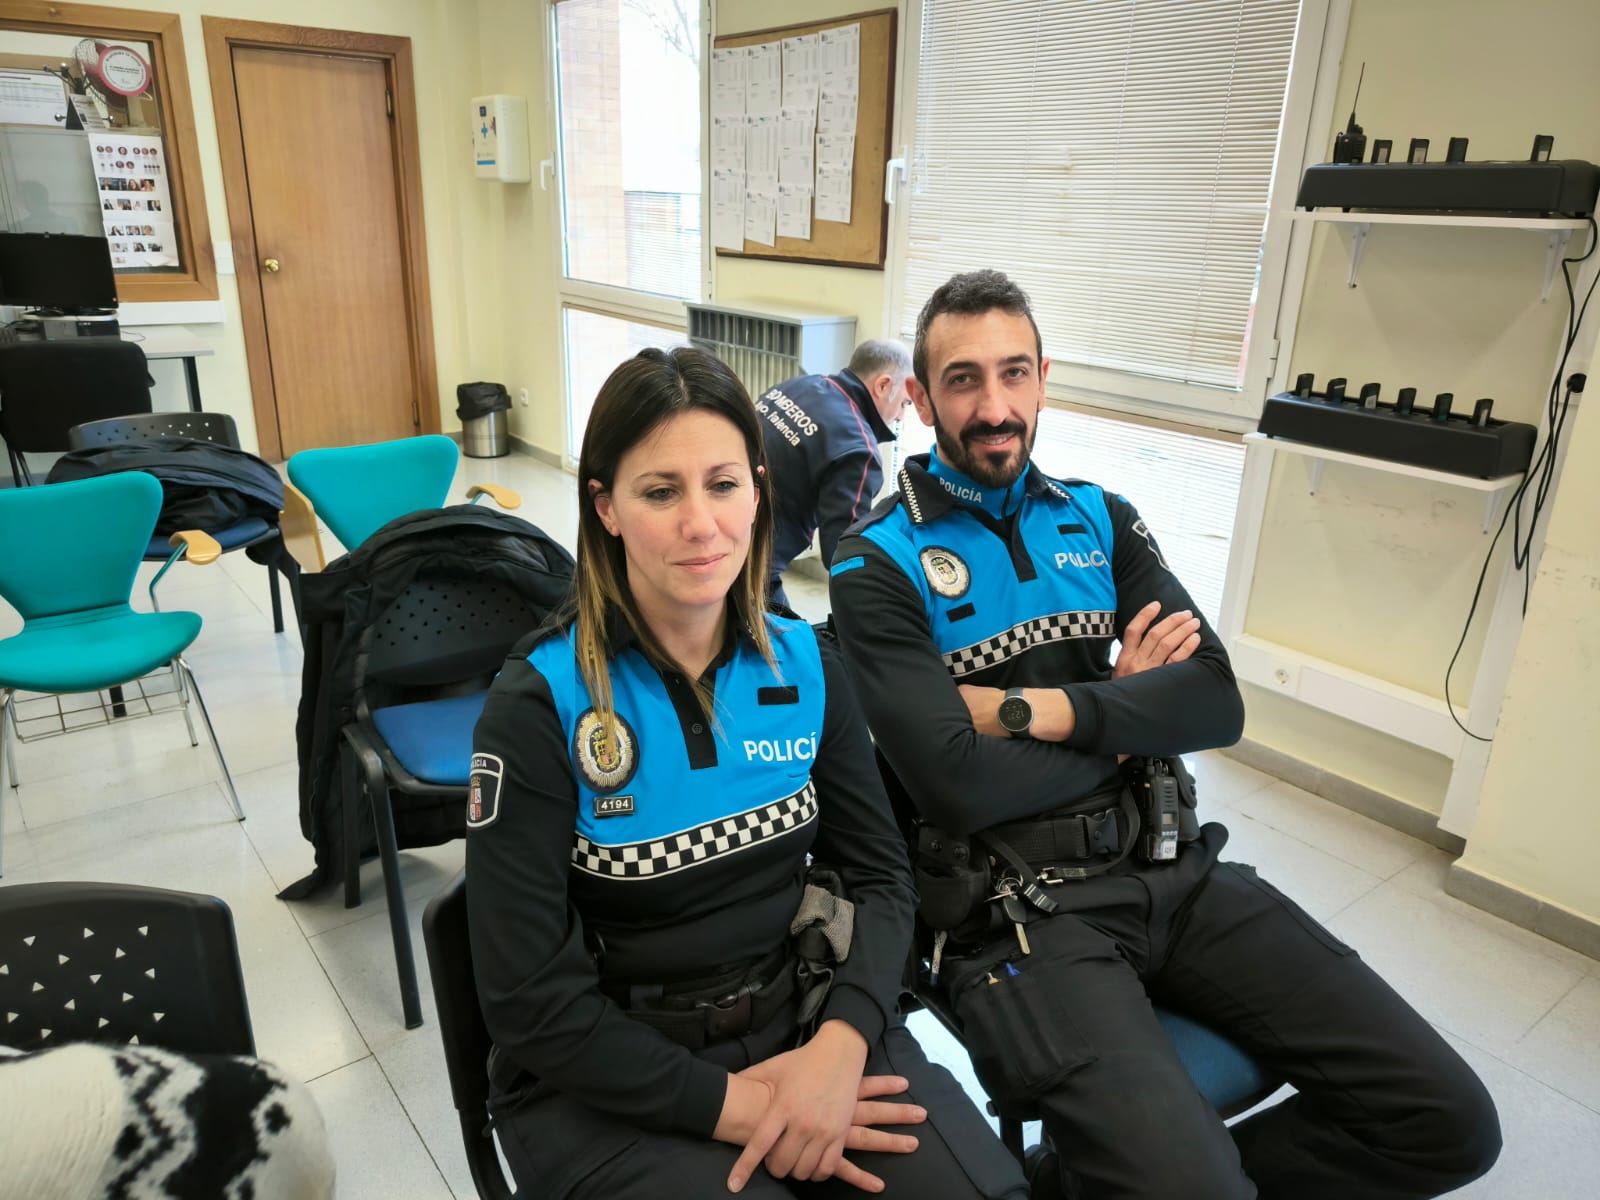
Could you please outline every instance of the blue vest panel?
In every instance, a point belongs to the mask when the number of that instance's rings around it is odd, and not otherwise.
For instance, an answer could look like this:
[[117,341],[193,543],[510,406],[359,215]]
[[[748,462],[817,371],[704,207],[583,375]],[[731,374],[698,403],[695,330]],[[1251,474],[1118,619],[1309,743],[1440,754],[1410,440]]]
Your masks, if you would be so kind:
[[654,879],[775,841],[811,826],[818,812],[810,768],[822,734],[825,700],[823,672],[815,635],[805,622],[768,616],[778,678],[746,637],[740,637],[732,656],[715,671],[715,762],[692,765],[681,718],[657,670],[635,649],[627,649],[610,662],[610,682],[618,724],[616,737],[605,736],[578,670],[569,636],[556,634],[537,644],[528,659],[547,682],[566,737],[579,796],[572,864],[579,873],[614,881]]
[[1089,484],[1065,484],[1050,480],[1043,495],[1029,497],[1020,509],[1020,539],[1033,569],[1032,579],[1020,580],[1007,543],[969,511],[959,506],[924,524],[912,519],[904,488],[899,505],[858,531],[889,554],[918,590],[936,644],[953,676],[960,678],[1020,655],[1033,647],[1071,638],[1114,638],[1117,595],[1112,571],[1113,533],[1102,490]]

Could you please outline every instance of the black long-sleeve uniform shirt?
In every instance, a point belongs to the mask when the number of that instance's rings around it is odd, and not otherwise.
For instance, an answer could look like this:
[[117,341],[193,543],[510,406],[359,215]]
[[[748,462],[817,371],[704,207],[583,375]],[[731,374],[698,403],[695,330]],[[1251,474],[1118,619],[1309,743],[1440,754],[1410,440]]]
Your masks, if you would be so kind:
[[[838,870],[857,911],[853,941],[821,1016],[846,1020],[872,1043],[894,1011],[914,902],[905,845],[893,824],[862,719],[837,656],[802,622],[769,616],[778,679],[746,636],[736,636],[711,668],[718,722],[708,724],[683,677],[658,671],[631,645],[612,660],[610,674],[620,736],[602,736],[565,631],[519,646],[493,686],[475,735],[466,860],[471,938],[479,997],[493,1042],[519,1065],[577,1099],[642,1127],[711,1135],[724,1103],[727,1074],[624,1012],[600,987],[703,979],[723,967],[765,956],[784,941],[802,894],[808,852]],[[605,945],[598,966],[589,948]]]
[[[830,574],[833,615],[848,666],[877,745],[925,819],[964,834],[1084,802],[1119,786],[1117,754],[1170,755],[1230,744],[1242,733],[1243,707],[1226,651],[1202,617],[1200,646],[1188,660],[1113,680],[1109,649],[1134,615],[1151,600],[1161,601],[1161,615],[1195,607],[1131,503],[1088,482],[1052,480],[1032,465],[1007,492],[984,489],[931,455],[910,459],[899,475],[899,489],[842,539]],[[1063,688],[1074,706],[1076,727],[1064,744],[977,734],[958,684]]]

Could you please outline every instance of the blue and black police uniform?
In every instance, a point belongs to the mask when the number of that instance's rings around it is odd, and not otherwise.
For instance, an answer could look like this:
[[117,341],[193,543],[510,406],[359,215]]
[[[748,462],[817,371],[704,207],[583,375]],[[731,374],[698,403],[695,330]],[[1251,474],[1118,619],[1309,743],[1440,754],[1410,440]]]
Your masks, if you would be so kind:
[[[837,872],[855,908],[853,940],[819,1014],[857,1028],[870,1046],[867,1074],[902,1074],[912,1083],[906,1099],[929,1110],[916,1154],[851,1156],[906,1195],[984,1197],[1025,1195],[1020,1171],[947,1072],[928,1063],[896,1014],[914,901],[903,842],[892,823],[861,717],[836,654],[803,622],[769,616],[776,676],[747,634],[735,634],[708,671],[717,719],[708,722],[687,680],[647,659],[617,619],[610,673],[617,733],[605,736],[579,671],[568,630],[548,631],[520,644],[493,685],[475,736],[465,863],[472,946],[479,997],[495,1047],[491,1112],[505,1153],[520,1184],[546,1197],[700,1197],[721,1194],[740,1148],[710,1140],[724,1104],[728,1075],[795,1046],[799,1033],[789,937],[812,857]],[[745,1194],[788,1195],[787,1186],[758,1171]]]
[[[945,957],[943,974],[985,1086],[1039,1110],[1083,1196],[1377,1198],[1437,1196],[1483,1173],[1499,1151],[1498,1117],[1482,1084],[1444,1040],[1347,947],[1247,866],[1218,861],[1228,831],[1213,822],[1170,863],[1114,862],[1110,844],[1077,864],[1103,873],[1046,887],[1058,912],[1025,911],[1029,953],[1006,922]],[[1086,814],[1111,819],[1124,785],[1117,755],[1171,756],[1232,743],[1242,732],[1243,706],[1225,650],[1207,622],[1190,659],[1114,680],[1109,651],[1134,614],[1155,599],[1163,616],[1195,607],[1131,503],[1088,482],[1052,479],[1031,465],[1009,489],[984,488],[934,455],[913,457],[898,476],[899,489],[841,541],[831,572],[831,601],[841,645],[871,730],[908,803],[930,823],[962,835],[999,828],[1012,838]],[[1299,1090],[1297,1096],[1228,1129],[1197,1091],[1152,1013],[1151,1000],[1218,1030]],[[956,685],[1061,688],[1073,704],[1076,726],[1064,743],[978,735]]]
[[847,368],[835,375],[805,375],[780,384],[757,399],[772,486],[775,524],[771,577],[773,588],[790,562],[809,547],[815,533],[824,567],[833,561],[836,544],[847,528],[869,512],[884,481],[879,446],[896,436],[882,418],[865,383]]

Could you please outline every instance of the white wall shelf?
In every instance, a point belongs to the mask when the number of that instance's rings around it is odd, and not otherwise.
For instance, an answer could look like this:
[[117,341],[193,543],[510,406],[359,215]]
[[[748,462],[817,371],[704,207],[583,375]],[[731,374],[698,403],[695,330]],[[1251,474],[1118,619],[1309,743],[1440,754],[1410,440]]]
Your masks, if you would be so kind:
[[1443,700],[1255,635],[1241,634],[1232,641],[1230,656],[1236,677],[1364,726],[1381,728],[1385,733],[1452,759],[1460,752],[1464,737]]
[[1244,436],[1245,444],[1258,443],[1270,451],[1300,455],[1312,459],[1310,493],[1315,496],[1319,489],[1324,465],[1330,461],[1429,481],[1485,493],[1484,534],[1488,533],[1501,496],[1519,485],[1523,477],[1520,473],[1488,479],[1462,475],[1324,447],[1283,438],[1251,433]]
[[[1439,828],[1465,838],[1470,836],[1489,755],[1493,735],[1521,629],[1524,577],[1508,554],[1484,598],[1487,625],[1469,700],[1454,710],[1474,736],[1464,735],[1443,700],[1249,633],[1245,627],[1274,466],[1280,453],[1312,459],[1312,493],[1316,492],[1324,464],[1331,462],[1420,479],[1434,485],[1479,492],[1486,498],[1486,532],[1491,526],[1501,497],[1513,494],[1522,476],[1478,479],[1257,434],[1245,435],[1246,454],[1218,629],[1241,679],[1443,755],[1451,761],[1451,772],[1439,819]],[[1546,273],[1546,295],[1572,233],[1588,227],[1586,219],[1325,212],[1294,212],[1297,223],[1325,223],[1349,228],[1353,234],[1350,282],[1353,287],[1366,233],[1376,224],[1521,230],[1542,233],[1551,238]],[[1591,358],[1600,332],[1600,306],[1589,309],[1574,336],[1570,358],[1563,364],[1558,350],[1550,370],[1581,371]],[[1531,554],[1523,569],[1536,573],[1549,515],[1548,507],[1526,531]],[[1579,297],[1586,294],[1600,271],[1599,255],[1580,265],[1573,284]],[[1568,438],[1556,448],[1554,483],[1559,486]],[[1541,409],[1537,445],[1549,437],[1548,416]],[[1285,340],[1283,359],[1293,356],[1292,338]]]
[[1349,249],[1350,263],[1347,286],[1354,289],[1372,225],[1401,225],[1470,228],[1492,228],[1546,233],[1548,239],[1541,302],[1548,302],[1556,273],[1574,232],[1588,227],[1587,219],[1415,213],[1349,212],[1334,210],[1296,211],[1293,215],[1296,220],[1349,226],[1351,230]]

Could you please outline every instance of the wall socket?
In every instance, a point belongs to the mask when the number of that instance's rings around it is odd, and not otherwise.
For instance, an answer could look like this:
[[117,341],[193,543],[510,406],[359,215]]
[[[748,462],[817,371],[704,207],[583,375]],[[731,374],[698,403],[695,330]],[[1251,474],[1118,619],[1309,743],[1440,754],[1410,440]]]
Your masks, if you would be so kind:
[[518,389],[518,400],[521,407],[526,408],[529,406],[529,396],[527,388],[523,387]]

